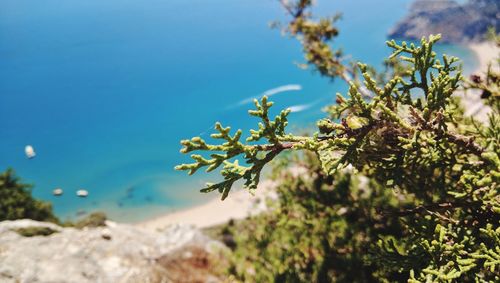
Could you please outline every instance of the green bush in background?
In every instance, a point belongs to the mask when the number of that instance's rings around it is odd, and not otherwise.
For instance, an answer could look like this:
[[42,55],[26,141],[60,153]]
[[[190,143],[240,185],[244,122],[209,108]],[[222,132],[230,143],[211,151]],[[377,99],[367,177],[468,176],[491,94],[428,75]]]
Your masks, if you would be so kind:
[[50,203],[35,199],[31,194],[31,190],[32,186],[24,183],[17,177],[12,169],[7,169],[6,171],[0,174],[0,221],[20,219],[26,218],[41,221],[45,221],[59,223],[59,221],[54,214]]

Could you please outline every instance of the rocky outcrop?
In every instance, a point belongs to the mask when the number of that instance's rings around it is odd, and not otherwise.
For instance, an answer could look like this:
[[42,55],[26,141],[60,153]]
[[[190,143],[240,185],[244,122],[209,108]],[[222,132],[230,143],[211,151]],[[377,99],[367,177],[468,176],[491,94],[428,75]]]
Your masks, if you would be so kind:
[[454,1],[450,0],[416,0],[411,6],[409,15],[397,24],[389,33],[389,38],[400,39],[419,39],[430,34],[442,33],[442,42],[456,43],[479,42],[485,39],[485,35],[489,27],[494,27],[500,31],[500,13],[499,9],[500,3],[498,0],[468,0],[465,4],[461,5]]
[[[221,244],[209,238],[191,226],[172,225],[161,231],[151,231],[129,225],[107,222],[105,227],[88,228],[84,229],[64,228],[53,224],[28,220],[0,222],[0,282],[117,282],[179,282],[179,277],[184,282],[218,282],[217,278],[210,274],[208,256],[223,248]],[[22,237],[17,231],[21,228],[32,228],[34,227],[49,228],[55,232],[47,236]],[[181,275],[177,272],[191,270],[190,274]],[[196,268],[200,272],[193,272]]]

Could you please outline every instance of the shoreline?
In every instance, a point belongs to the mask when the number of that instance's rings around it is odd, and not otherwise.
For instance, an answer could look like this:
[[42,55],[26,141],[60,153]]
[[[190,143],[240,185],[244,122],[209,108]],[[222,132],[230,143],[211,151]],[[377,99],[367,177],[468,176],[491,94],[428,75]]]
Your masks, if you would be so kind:
[[[475,55],[479,65],[469,74],[463,74],[467,76],[472,74],[483,75],[487,70],[488,64],[492,63],[500,54],[500,49],[494,43],[488,42],[484,42],[480,43],[473,43],[466,45]],[[479,91],[469,91],[467,92],[462,92],[458,94],[462,99],[462,106],[464,107],[466,116],[474,116],[478,120],[484,123],[488,123],[488,114],[490,113],[491,109],[483,104]],[[496,65],[492,65],[494,69],[499,67]]]
[[272,197],[273,188],[276,184],[269,180],[264,180],[259,185],[253,196],[248,190],[238,188],[234,188],[227,198],[223,201],[220,200],[220,195],[214,191],[214,198],[205,203],[173,212],[168,213],[132,224],[135,226],[151,230],[161,230],[166,228],[171,225],[180,224],[184,224],[191,225],[197,228],[205,228],[226,223],[233,219],[243,219],[249,216],[260,213],[266,209],[265,201],[266,197]]
[[500,49],[494,43],[486,42],[481,43],[476,43],[468,44],[467,47],[473,52],[474,52],[478,60],[478,66],[473,73],[486,70],[489,63],[493,61],[500,53]]
[[[275,184],[269,180],[265,180],[259,186],[254,195],[245,190],[239,189],[233,189],[233,191],[226,200],[221,201],[218,195],[213,199],[205,203],[173,212],[171,212],[136,223],[133,225],[152,230],[160,230],[172,225],[181,223],[190,225],[200,228],[205,228],[226,223],[232,219],[242,219],[248,216],[258,214],[266,209],[265,202],[265,198],[270,195]],[[478,65],[472,73],[481,73],[486,71],[487,65],[499,55],[500,49],[493,44],[485,42],[466,45],[475,55],[478,61]],[[482,121],[487,121],[487,114],[490,110],[482,104],[480,96],[476,93],[470,92],[465,94],[461,94],[466,111],[466,115],[473,115]]]

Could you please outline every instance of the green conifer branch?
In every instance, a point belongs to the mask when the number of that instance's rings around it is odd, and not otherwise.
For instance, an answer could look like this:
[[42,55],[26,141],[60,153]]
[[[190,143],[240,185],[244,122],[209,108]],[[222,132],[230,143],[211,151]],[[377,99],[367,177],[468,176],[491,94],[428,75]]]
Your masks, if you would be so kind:
[[[393,55],[409,53],[412,59],[410,78],[416,77],[416,73],[426,74],[434,65],[440,74],[431,76],[427,86],[423,87],[425,80],[413,84],[405,82],[405,78],[395,76],[381,88],[367,70],[367,66],[363,64],[358,65],[364,79],[365,88],[372,93],[370,102],[364,99],[357,84],[351,82],[347,99],[338,94],[337,101],[338,105],[328,108],[335,118],[343,118],[338,123],[327,120],[319,120],[318,125],[319,132],[311,137],[298,137],[286,133],[288,110],[283,110],[273,121],[269,117],[269,110],[272,105],[264,96],[261,101],[255,101],[256,110],[250,110],[249,114],[261,120],[256,130],[250,130],[250,135],[243,144],[240,140],[243,131],[239,130],[231,137],[230,127],[224,128],[217,122],[215,129],[219,132],[211,136],[215,139],[222,139],[225,143],[212,145],[197,137],[181,142],[184,147],[180,152],[203,151],[211,152],[209,160],[195,153],[191,156],[195,162],[177,166],[176,170],[185,170],[192,174],[202,167],[207,167],[208,172],[214,170],[224,164],[221,174],[224,178],[224,182],[207,186],[203,192],[219,190],[225,199],[231,187],[238,179],[245,179],[245,188],[256,189],[259,179],[259,175],[263,167],[284,149],[305,149],[314,151],[320,157],[325,171],[333,174],[337,170],[349,164],[364,164],[376,161],[382,162],[381,170],[386,171],[394,170],[395,166],[404,166],[404,160],[397,156],[410,156],[418,151],[427,160],[412,158],[411,165],[428,161],[430,166],[442,155],[448,153],[439,148],[450,143],[456,146],[448,152],[474,153],[480,160],[497,163],[487,156],[496,156],[478,144],[470,137],[459,135],[447,130],[445,112],[452,92],[457,89],[462,76],[456,70],[453,64],[456,60],[449,60],[444,56],[444,65],[435,62],[432,44],[438,40],[440,36],[431,36],[429,40],[421,39],[422,46],[407,45],[403,43],[399,45],[392,41],[387,44],[394,49]],[[416,88],[424,89],[427,93],[420,110],[415,99],[409,101],[399,98],[402,94],[399,90],[410,92]],[[243,154],[247,167],[229,160]],[[421,146],[417,147],[420,138],[420,143],[431,145],[431,149]],[[265,139],[268,144],[249,144]],[[382,158],[381,154],[372,155],[372,152],[383,152],[386,156]],[[260,153],[265,153],[265,158],[259,158]],[[389,179],[390,184],[395,180]]]
[[[288,274],[287,269],[300,269],[300,263],[294,265],[295,258],[314,254],[308,262],[321,262],[322,257],[344,252],[353,255],[380,239],[363,261],[378,270],[372,276],[379,278],[381,274],[400,274],[410,282],[498,282],[500,278],[500,159],[499,76],[490,67],[484,77],[472,77],[468,82],[462,77],[456,58],[443,56],[438,60],[432,46],[440,39],[439,35],[421,39],[419,45],[390,41],[386,44],[394,51],[387,62],[396,69],[382,76],[367,65],[357,64],[357,70],[343,64],[339,53],[327,43],[337,35],[332,19],[313,21],[307,11],[312,1],[299,0],[285,3],[292,20],[287,31],[301,39],[308,63],[314,65],[322,75],[341,78],[350,83],[347,95],[337,94],[336,103],[326,108],[329,117],[317,121],[318,131],[310,136],[296,136],[286,131],[288,110],[282,111],[273,121],[268,114],[272,103],[263,98],[249,114],[260,119],[258,126],[243,143],[240,130],[231,136],[230,129],[216,124],[216,134],[211,136],[222,143],[209,144],[197,137],[182,142],[182,152],[202,151],[211,157],[193,154],[193,163],[180,165],[175,168],[193,173],[201,167],[210,171],[221,167],[222,182],[208,185],[201,191],[208,192],[218,190],[224,200],[237,180],[243,180],[246,188],[253,190],[257,188],[262,169],[285,150],[303,150],[305,156],[314,155],[317,160],[311,175],[314,182],[307,187],[307,178],[296,177],[285,179],[281,200],[287,204],[270,213],[279,220],[273,226],[256,236],[266,242],[268,233],[288,244],[295,243],[300,255],[283,255],[281,250],[271,250],[268,254],[274,261],[263,264],[279,274]],[[464,116],[453,93],[461,87],[481,90],[485,103],[493,109],[487,126]],[[332,241],[337,250],[313,251],[309,247],[318,247],[315,242],[306,247],[289,236],[290,229],[309,232],[310,225],[325,234],[332,233],[325,241]],[[370,179],[370,184],[362,187],[351,187],[346,195],[338,195],[343,183],[336,184],[332,192],[332,178],[344,178],[352,173],[339,174],[349,164],[355,175]],[[350,242],[346,247],[331,239],[351,239],[349,229],[361,230],[360,242]],[[312,186],[314,191],[307,200],[299,197]],[[403,232],[384,234],[389,226]],[[260,263],[259,258],[244,258],[256,264]],[[344,210],[359,213],[343,217]],[[330,198],[335,200],[326,206],[321,202]],[[281,230],[273,231],[274,227],[285,227],[287,232]],[[258,240],[257,249],[267,246]],[[242,158],[245,164],[241,166],[235,158]],[[285,259],[287,263],[275,262],[276,258]],[[321,272],[314,269],[313,274],[320,276]],[[369,225],[384,227],[380,230]],[[294,193],[285,191],[295,188]]]

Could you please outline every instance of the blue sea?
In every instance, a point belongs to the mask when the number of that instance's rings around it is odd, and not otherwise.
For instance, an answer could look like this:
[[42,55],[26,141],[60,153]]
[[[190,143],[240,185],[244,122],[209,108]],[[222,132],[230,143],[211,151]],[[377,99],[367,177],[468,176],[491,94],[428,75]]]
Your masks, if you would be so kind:
[[[98,210],[106,212],[112,219],[128,222],[140,221],[156,215],[201,203],[218,195],[214,194],[204,195],[198,191],[206,181],[218,181],[218,176],[201,174],[190,177],[173,169],[175,165],[189,161],[189,157],[179,154],[179,140],[199,135],[207,138],[215,121],[248,130],[257,122],[245,112],[252,107],[250,100],[278,87],[291,89],[272,96],[277,109],[292,107],[297,111],[291,114],[292,133],[306,129],[322,116],[321,107],[333,102],[335,92],[345,92],[346,86],[341,81],[331,82],[310,71],[298,68],[295,64],[304,62],[299,43],[268,26],[272,21],[286,21],[286,15],[276,0],[84,0],[2,0],[0,6],[0,171],[12,166],[24,182],[34,184],[33,193],[36,197],[52,202],[57,215],[64,219],[72,219],[78,215]],[[338,25],[341,33],[334,45],[344,49],[354,59],[378,66],[390,51],[385,45],[387,31],[406,13],[410,0],[336,0],[320,0],[315,12],[324,16],[340,12],[344,15]],[[474,57],[464,46],[441,45],[437,51],[459,56],[473,67]],[[38,155],[29,161],[23,152],[26,145],[32,145]],[[86,199],[76,197],[75,191],[82,188],[90,191]],[[52,189],[61,187],[65,193],[59,197],[52,196]]]

